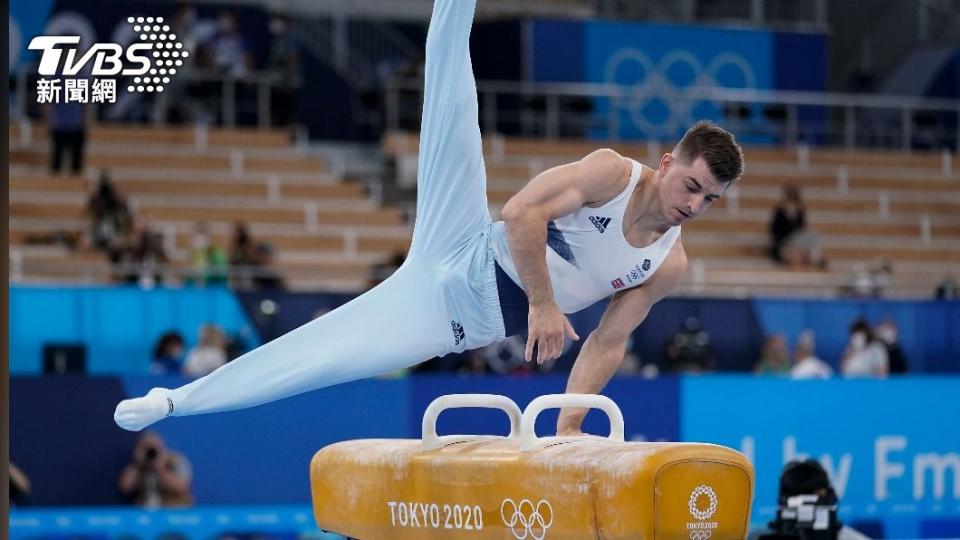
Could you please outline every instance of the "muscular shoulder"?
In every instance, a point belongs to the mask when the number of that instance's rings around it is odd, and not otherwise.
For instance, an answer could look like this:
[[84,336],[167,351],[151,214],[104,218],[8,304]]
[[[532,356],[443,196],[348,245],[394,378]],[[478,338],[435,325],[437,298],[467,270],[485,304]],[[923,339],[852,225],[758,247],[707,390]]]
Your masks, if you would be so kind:
[[587,204],[592,206],[605,204],[622,192],[629,183],[633,165],[631,160],[608,148],[602,148],[590,153],[579,161],[578,165],[581,169],[581,177],[583,181],[583,187],[587,200]]
[[682,274],[686,269],[688,260],[681,238],[678,237],[667,257],[664,261],[663,266],[667,267],[671,272]]
[[647,288],[649,293],[657,297],[657,300],[661,299],[669,294],[677,285],[685,272],[687,265],[687,257],[681,239],[678,238],[656,273],[644,284],[644,288]]

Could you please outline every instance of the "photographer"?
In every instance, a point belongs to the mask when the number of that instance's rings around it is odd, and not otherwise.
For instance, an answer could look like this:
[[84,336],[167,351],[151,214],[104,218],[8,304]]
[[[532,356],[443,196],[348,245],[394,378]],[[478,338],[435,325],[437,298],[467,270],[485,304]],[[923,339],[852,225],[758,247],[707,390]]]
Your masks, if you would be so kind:
[[751,534],[749,538],[759,540],[868,540],[868,538],[855,530],[845,526],[837,519],[838,498],[831,484],[827,472],[816,459],[793,460],[786,464],[781,474],[780,481],[777,513],[775,519],[769,523],[769,530]]
[[122,493],[133,498],[135,504],[145,508],[185,507],[194,504],[191,489],[192,472],[189,462],[182,454],[167,449],[159,436],[151,432],[146,432],[139,440],[134,450],[133,461],[124,468],[119,480],[119,488]]

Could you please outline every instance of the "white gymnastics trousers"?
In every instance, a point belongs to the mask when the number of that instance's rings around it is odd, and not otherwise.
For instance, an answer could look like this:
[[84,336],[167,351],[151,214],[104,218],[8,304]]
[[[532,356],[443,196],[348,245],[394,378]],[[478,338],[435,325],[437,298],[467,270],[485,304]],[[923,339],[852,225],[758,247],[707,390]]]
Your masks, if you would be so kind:
[[486,194],[486,179],[478,117],[476,86],[469,54],[469,40],[476,0],[436,0],[427,37],[424,104],[419,147],[417,209],[412,243],[406,262],[387,280],[347,304],[240,357],[204,377],[174,390],[154,389],[146,397],[123,401],[117,408],[114,420],[125,429],[138,430],[168,415],[181,416],[245,408],[319,388],[378,375],[419,363],[436,356],[480,347],[504,338],[504,328],[497,295],[493,253],[488,239],[491,223]]

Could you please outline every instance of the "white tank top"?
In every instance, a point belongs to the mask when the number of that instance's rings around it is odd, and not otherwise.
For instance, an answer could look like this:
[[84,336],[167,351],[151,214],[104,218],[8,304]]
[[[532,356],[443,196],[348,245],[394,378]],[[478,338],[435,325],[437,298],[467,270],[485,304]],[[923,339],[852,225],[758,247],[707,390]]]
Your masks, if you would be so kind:
[[[612,200],[597,208],[582,207],[573,212],[548,223],[546,260],[556,302],[564,313],[572,313],[585,308],[609,296],[614,292],[643,284],[656,272],[680,236],[681,226],[671,227],[653,243],[643,248],[634,247],[627,242],[623,232],[623,219],[630,198],[640,178],[644,166],[632,159],[633,164],[630,179],[626,188]],[[522,287],[510,250],[504,223],[500,221],[492,224],[491,243],[495,259],[503,270],[518,286]]]

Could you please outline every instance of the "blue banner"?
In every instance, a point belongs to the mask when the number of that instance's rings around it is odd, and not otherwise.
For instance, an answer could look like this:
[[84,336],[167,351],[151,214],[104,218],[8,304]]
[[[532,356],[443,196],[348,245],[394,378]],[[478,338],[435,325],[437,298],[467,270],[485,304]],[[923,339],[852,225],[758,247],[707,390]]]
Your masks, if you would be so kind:
[[[670,99],[692,86],[713,86],[742,89],[768,89],[773,87],[772,56],[772,34],[765,31],[718,29],[669,25],[599,22],[585,23],[585,74],[588,82],[624,84],[637,94],[620,103],[598,98],[595,103],[599,117],[606,117],[608,108],[613,106],[620,112],[616,133],[601,127],[596,136],[631,139],[640,138],[677,139],[698,119],[723,120],[724,112],[716,103],[708,101],[691,101],[679,106],[670,107]],[[762,109],[750,110],[750,120],[762,121]],[[741,135],[741,142],[766,142]]]
[[684,440],[721,444],[742,451],[755,465],[757,482],[753,521],[771,520],[777,501],[777,480],[783,465],[794,458],[812,457],[819,460],[830,475],[841,502],[841,518],[848,520],[882,520],[900,523],[960,519],[960,402],[954,398],[960,391],[960,378],[921,378],[895,380],[798,381],[718,376],[681,380],[681,435]]
[[[751,143],[768,143],[770,137],[750,135],[751,127],[764,128],[771,119],[785,124],[787,111],[783,108],[755,106],[722,109],[720,104],[708,100],[670,103],[691,86],[712,86],[741,89],[772,89],[822,91],[826,90],[827,58],[826,35],[814,33],[774,33],[763,30],[738,29],[628,22],[534,20],[529,24],[527,77],[536,81],[553,81],[613,83],[627,87],[637,95],[618,102],[601,98],[593,100],[595,118],[606,123],[596,126],[592,133],[594,137],[631,139],[644,138],[675,140],[696,120],[737,121],[740,141]],[[803,106],[798,112],[800,137],[814,142],[813,133],[822,131],[823,109]],[[617,112],[611,122],[607,113],[613,107]]]

